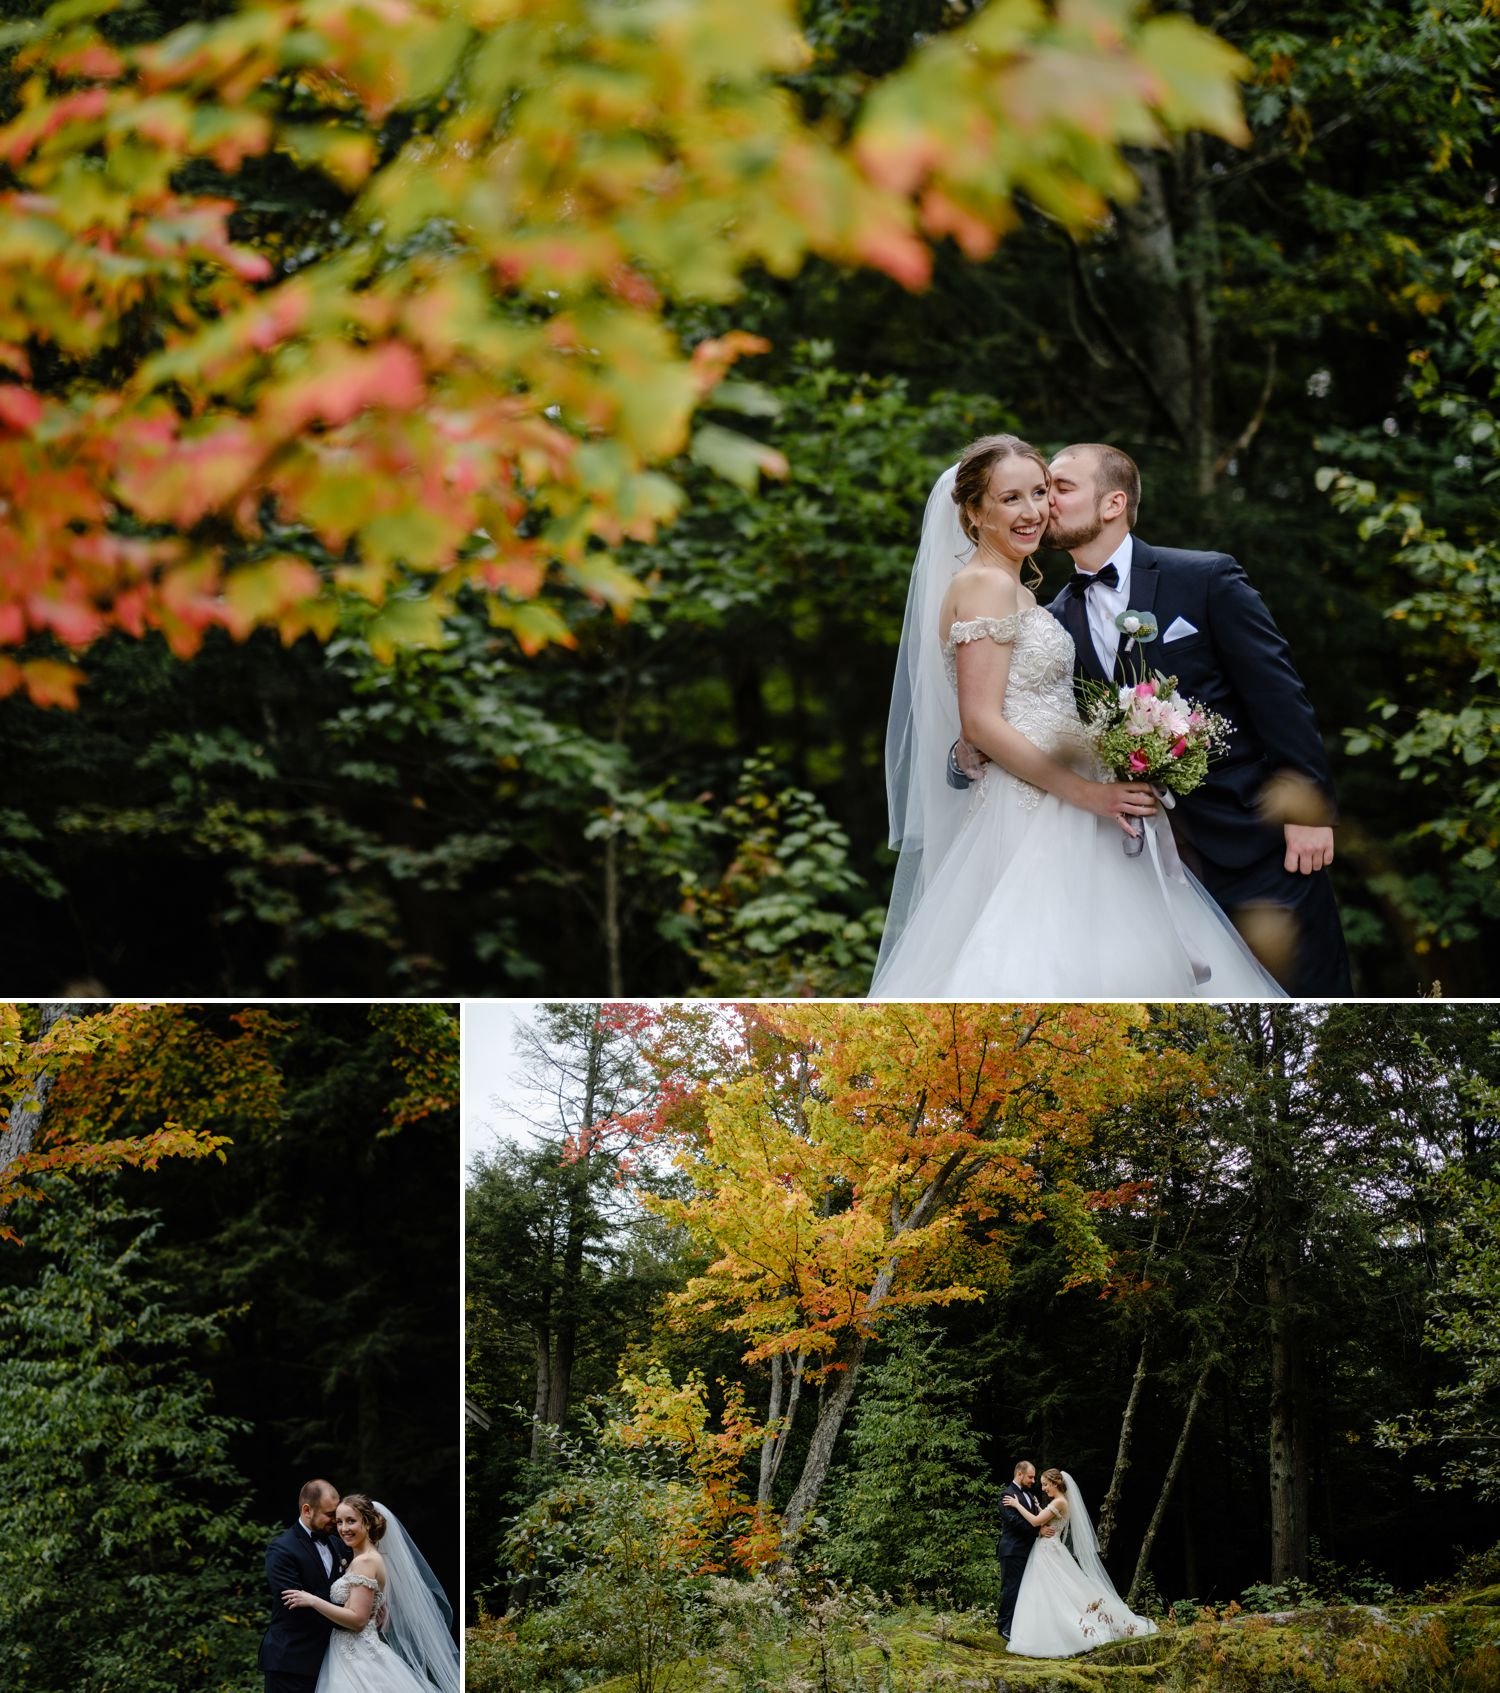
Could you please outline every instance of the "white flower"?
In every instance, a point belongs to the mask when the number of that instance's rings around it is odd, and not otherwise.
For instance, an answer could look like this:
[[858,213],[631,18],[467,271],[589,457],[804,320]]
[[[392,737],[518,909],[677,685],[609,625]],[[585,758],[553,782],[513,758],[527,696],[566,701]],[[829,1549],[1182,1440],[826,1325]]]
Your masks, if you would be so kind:
[[1141,620],[1137,616],[1129,615],[1124,618],[1122,625],[1123,631],[1133,636],[1141,630]]

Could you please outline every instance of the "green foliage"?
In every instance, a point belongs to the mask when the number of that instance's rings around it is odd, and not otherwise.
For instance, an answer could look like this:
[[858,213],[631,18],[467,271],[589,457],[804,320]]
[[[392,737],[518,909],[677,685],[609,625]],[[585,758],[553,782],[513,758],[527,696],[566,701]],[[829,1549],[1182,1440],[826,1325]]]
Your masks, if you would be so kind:
[[969,1411],[977,1385],[948,1358],[942,1332],[920,1318],[907,1318],[889,1329],[889,1351],[865,1378],[849,1443],[848,1466],[830,1506],[829,1562],[849,1580],[897,1594],[909,1589],[927,1599],[944,1592],[965,1608],[990,1606],[998,1597],[997,1526],[998,1490],[990,1480]]
[[[1412,353],[1405,406],[1412,434],[1381,455],[1373,476],[1326,465],[1317,476],[1338,510],[1359,516],[1359,539],[1380,556],[1395,599],[1386,614],[1399,627],[1404,687],[1385,691],[1371,703],[1368,723],[1346,734],[1349,753],[1384,760],[1402,783],[1405,815],[1391,846],[1419,865],[1438,847],[1441,879],[1414,877],[1388,885],[1424,950],[1476,939],[1480,920],[1499,917],[1500,783],[1494,772],[1500,748],[1500,548],[1494,539],[1491,489],[1500,477],[1500,246],[1491,234],[1475,229],[1447,242],[1444,310]],[[1332,444],[1350,452],[1357,443],[1343,439]]]
[[513,1524],[504,1549],[533,1599],[547,1602],[539,1622],[524,1617],[515,1631],[515,1644],[521,1651],[567,1641],[566,1654],[544,1651],[551,1686],[568,1685],[567,1668],[586,1665],[594,1679],[621,1673],[636,1693],[668,1693],[684,1659],[704,1636],[706,1578],[695,1528],[694,1490],[655,1447],[629,1449],[595,1439],[568,1444],[569,1475],[529,1505]]
[[696,991],[718,998],[798,995],[861,997],[872,975],[884,917],[883,908],[870,903],[870,889],[849,864],[850,841],[811,792],[795,788],[776,790],[774,772],[767,760],[751,759],[744,765],[735,796],[715,822],[733,844],[733,854],[714,885],[698,887],[699,870],[684,874],[684,919],[696,927],[692,951],[701,971]]
[[195,1353],[222,1338],[222,1318],[187,1315],[158,1273],[158,1226],[147,1212],[128,1210],[101,1180],[88,1192],[58,1189],[28,1227],[28,1250],[46,1259],[35,1282],[0,1293],[0,1584],[0,1681],[18,1693],[51,1693],[71,1687],[97,1693],[249,1693],[258,1684],[252,1668],[262,1619],[258,1575],[266,1532],[245,1517],[245,1486],[230,1451],[245,1426],[215,1412],[212,1391],[198,1369]]
[[1449,1360],[1448,1379],[1437,1388],[1434,1406],[1382,1424],[1378,1432],[1382,1443],[1402,1453],[1430,1453],[1440,1458],[1440,1480],[1447,1489],[1465,1489],[1486,1502],[1500,1500],[1500,1182],[1456,1167],[1444,1172],[1437,1185],[1444,1205],[1442,1277],[1432,1297],[1424,1341],[1429,1350]]
[[1240,1598],[1240,1609],[1251,1614],[1265,1614],[1319,1608],[1324,1603],[1315,1584],[1292,1576],[1283,1582],[1252,1584],[1244,1589]]

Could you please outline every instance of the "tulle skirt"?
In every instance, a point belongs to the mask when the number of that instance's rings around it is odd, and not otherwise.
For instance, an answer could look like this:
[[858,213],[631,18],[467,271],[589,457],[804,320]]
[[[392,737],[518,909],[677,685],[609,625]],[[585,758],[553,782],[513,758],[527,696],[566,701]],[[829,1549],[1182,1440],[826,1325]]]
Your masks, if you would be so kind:
[[1096,1591],[1060,1538],[1037,1539],[1026,1564],[1014,1614],[1008,1648],[1012,1655],[1040,1658],[1056,1658],[1079,1654],[1112,1640],[1154,1634],[1158,1630],[1150,1619],[1131,1613],[1112,1588],[1104,1594]]
[[[1249,998],[1285,997],[1200,883],[1178,865],[1173,872],[1169,840],[1158,837],[1168,852],[1127,857],[1117,824],[1024,786],[991,765],[975,785],[965,821],[938,868],[932,870],[899,938],[884,948],[869,997],[902,999]],[[1148,827],[1167,832],[1167,819],[1158,815]]]
[[410,1667],[403,1658],[370,1630],[356,1636],[340,1638],[337,1629],[321,1668],[314,1693],[434,1693],[433,1683]]

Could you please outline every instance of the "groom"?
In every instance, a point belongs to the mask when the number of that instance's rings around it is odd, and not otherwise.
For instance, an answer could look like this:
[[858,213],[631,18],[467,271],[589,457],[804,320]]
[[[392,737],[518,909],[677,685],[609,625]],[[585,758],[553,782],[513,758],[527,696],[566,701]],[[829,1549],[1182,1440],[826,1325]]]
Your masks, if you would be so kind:
[[258,1664],[264,1675],[265,1693],[313,1693],[333,1625],[313,1607],[289,1608],[281,1597],[287,1589],[303,1589],[327,1600],[331,1584],[347,1563],[347,1548],[330,1532],[340,1495],[330,1482],[319,1480],[307,1482],[299,1492],[299,1520],[273,1539],[266,1553],[265,1568],[273,1612],[260,1646]]
[[[1009,1641],[1018,1594],[1028,1558],[1039,1535],[1048,1536],[1053,1532],[1050,1526],[1039,1531],[1018,1512],[1001,1504],[999,1559],[1001,1570],[1001,1591],[997,1615],[998,1631],[1003,1639]],[[1045,1502],[1036,1491],[1036,1470],[1031,1462],[1023,1459],[1015,1464],[1012,1481],[1003,1488],[1001,1497],[1014,1496],[1034,1514],[1038,1514]]]
[[[1332,783],[1321,733],[1285,640],[1239,563],[1224,553],[1153,547],[1133,532],[1140,500],[1140,472],[1127,454],[1107,444],[1066,446],[1050,463],[1050,520],[1043,542],[1071,552],[1076,575],[1048,607],[1073,637],[1077,678],[1122,681],[1153,670],[1177,676],[1181,693],[1228,717],[1236,729],[1199,789],[1177,799],[1171,824],[1193,869],[1217,903],[1233,917],[1260,912],[1263,925],[1279,930],[1275,974],[1295,997],[1343,997],[1351,992],[1348,958],[1327,867],[1334,858]],[[1153,641],[1136,644],[1120,632],[1115,619],[1132,611],[1149,613],[1159,632]]]

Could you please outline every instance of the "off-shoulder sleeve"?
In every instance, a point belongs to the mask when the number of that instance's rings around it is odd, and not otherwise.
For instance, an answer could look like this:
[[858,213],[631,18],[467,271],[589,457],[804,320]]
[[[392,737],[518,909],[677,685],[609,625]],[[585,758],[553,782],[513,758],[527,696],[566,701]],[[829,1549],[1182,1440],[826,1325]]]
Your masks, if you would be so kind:
[[1002,644],[1013,643],[1017,637],[1020,621],[1020,613],[1014,613],[1001,617],[983,617],[953,622],[949,632],[949,644],[953,647],[981,639],[988,638]]
[[358,1585],[366,1587],[378,1598],[380,1594],[380,1589],[378,1584],[374,1579],[362,1574],[346,1573],[343,1579],[351,1585]]

